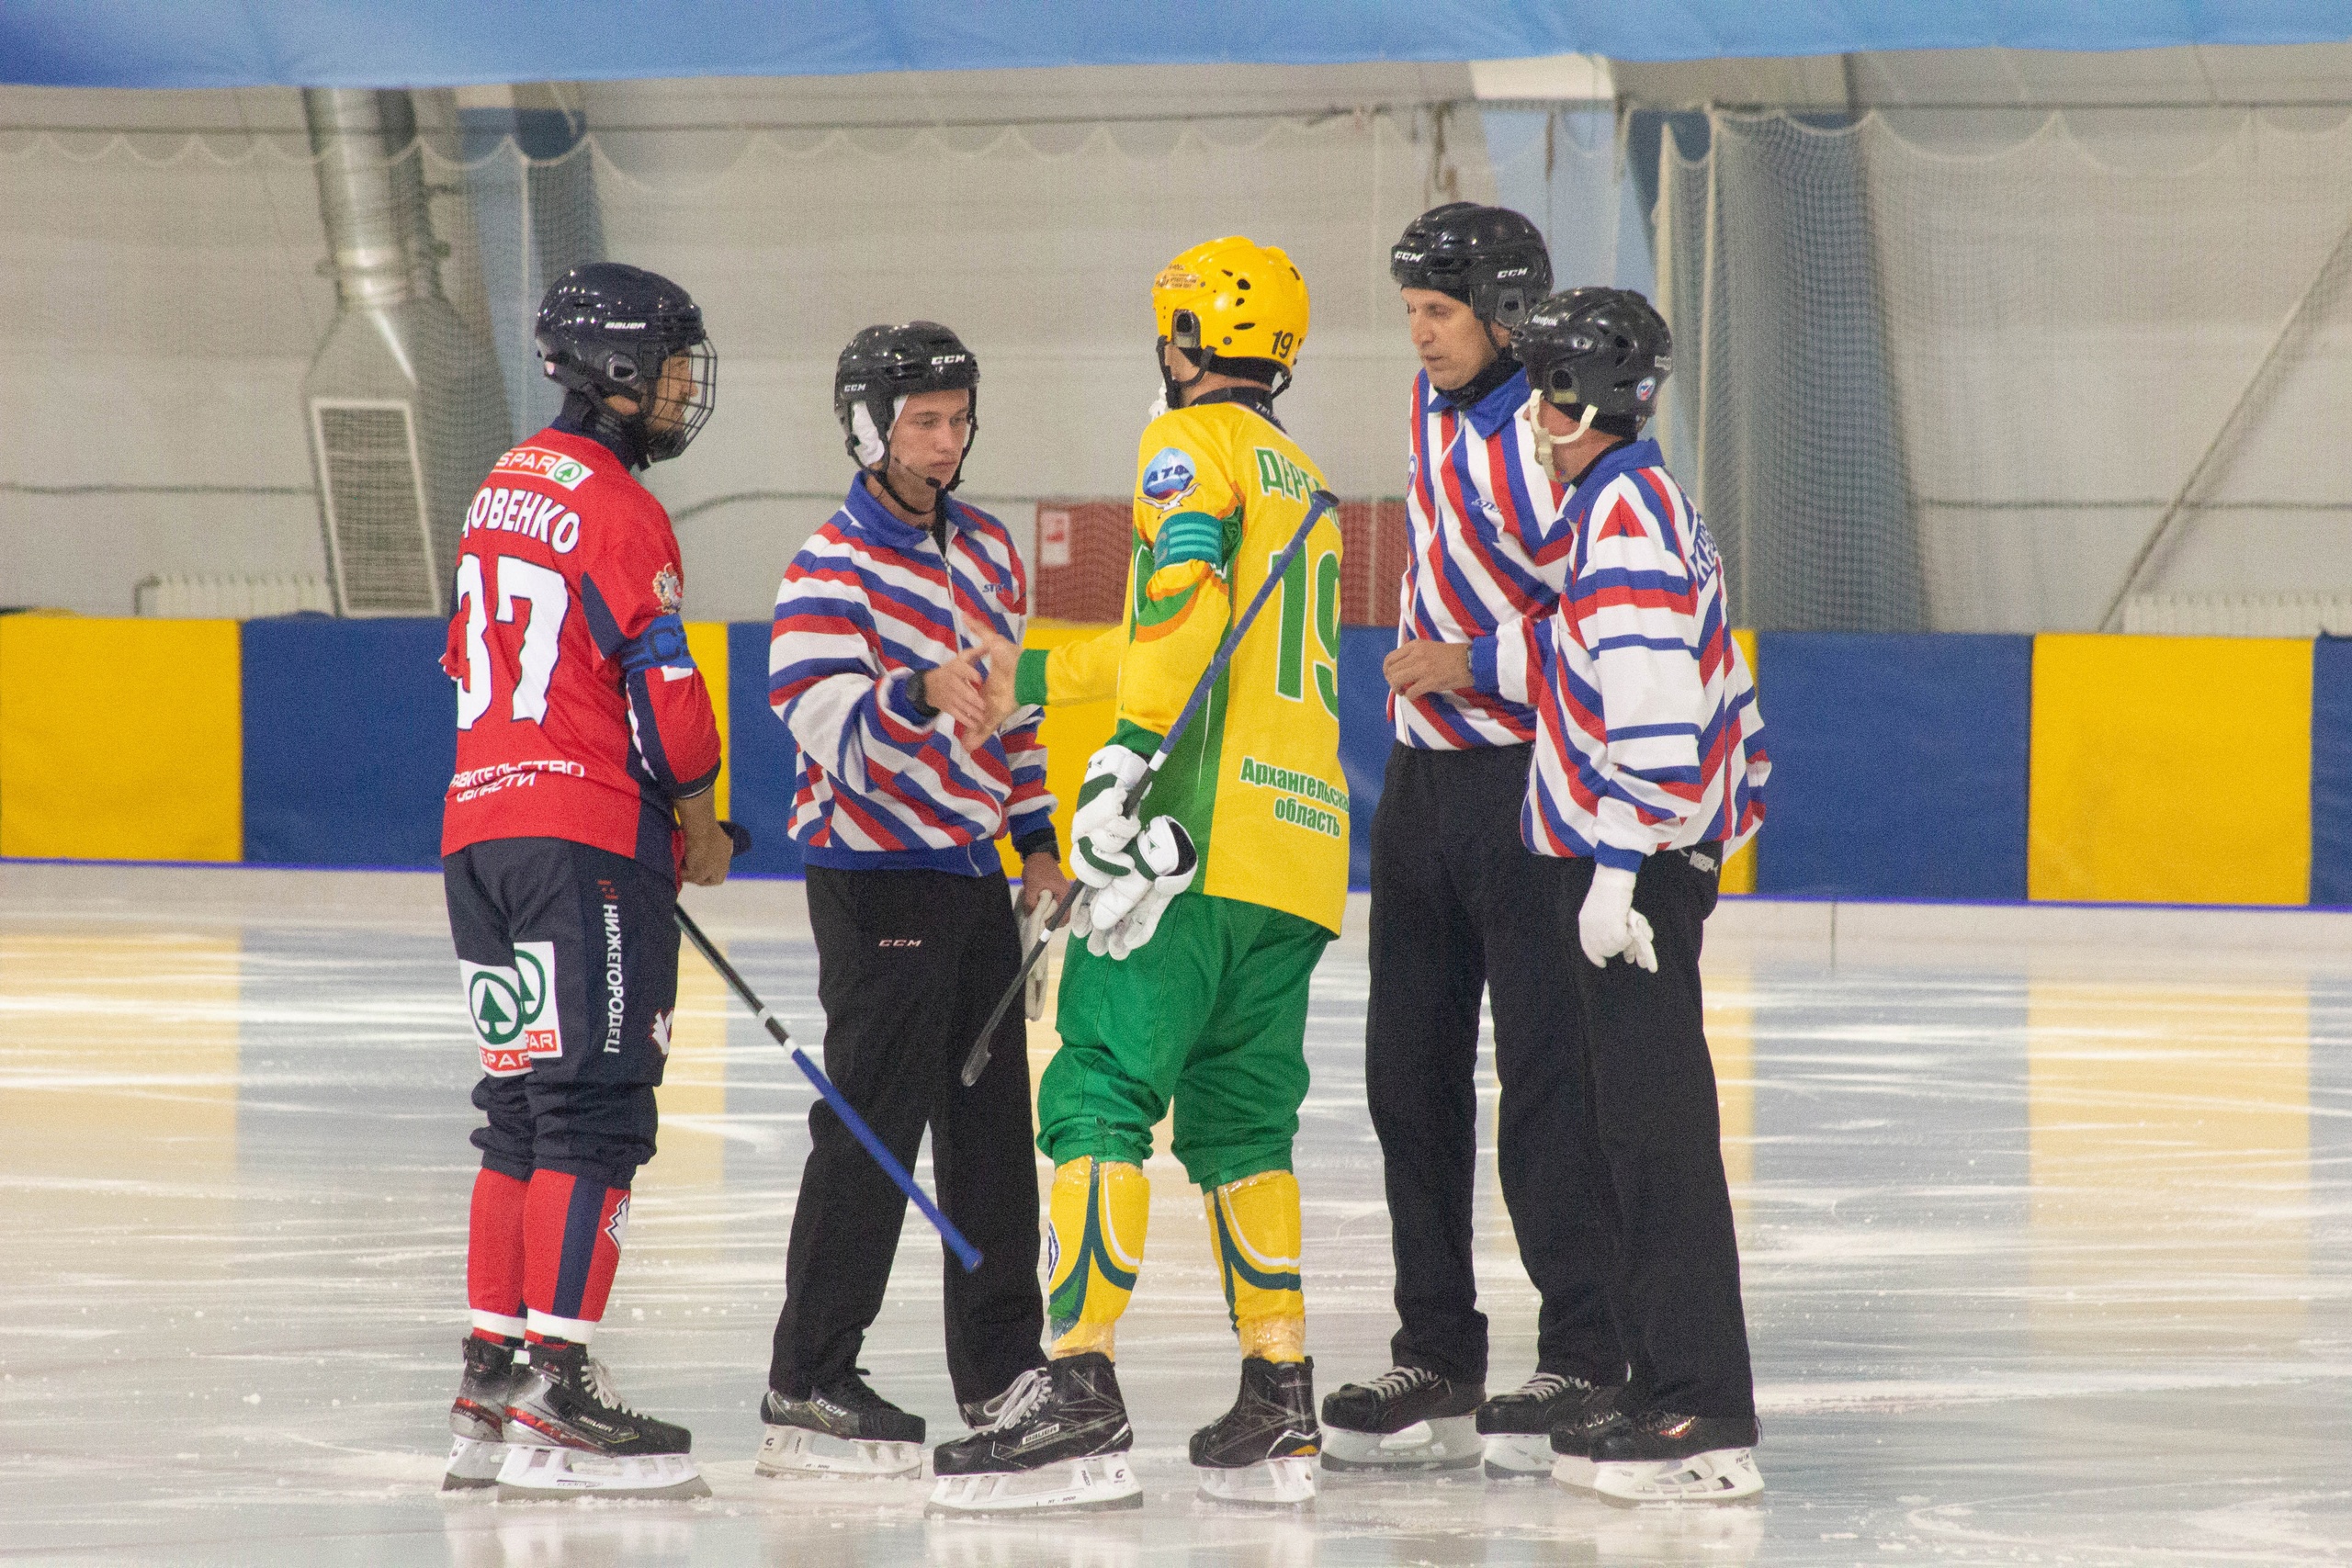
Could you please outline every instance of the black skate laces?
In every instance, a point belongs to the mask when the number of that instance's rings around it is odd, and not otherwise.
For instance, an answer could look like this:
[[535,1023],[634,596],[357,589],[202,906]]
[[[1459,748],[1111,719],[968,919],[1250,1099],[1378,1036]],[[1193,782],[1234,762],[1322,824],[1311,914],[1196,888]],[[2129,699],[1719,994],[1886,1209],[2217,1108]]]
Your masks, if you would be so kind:
[[993,1420],[980,1430],[992,1433],[1009,1429],[1024,1420],[1045,1404],[1051,1392],[1050,1373],[1040,1368],[1025,1371],[1001,1394],[999,1411]]

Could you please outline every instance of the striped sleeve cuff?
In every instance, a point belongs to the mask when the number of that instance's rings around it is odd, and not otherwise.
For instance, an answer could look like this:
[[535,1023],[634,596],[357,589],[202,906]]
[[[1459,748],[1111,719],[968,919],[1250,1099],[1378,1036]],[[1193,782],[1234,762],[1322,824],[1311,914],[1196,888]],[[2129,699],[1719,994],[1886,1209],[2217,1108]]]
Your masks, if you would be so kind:
[[1492,634],[1473,638],[1469,645],[1469,661],[1473,684],[1480,693],[1491,695],[1500,694],[1498,663],[1498,639]]
[[1626,871],[1638,873],[1646,856],[1643,852],[1627,849],[1603,842],[1595,844],[1594,858],[1599,864]]

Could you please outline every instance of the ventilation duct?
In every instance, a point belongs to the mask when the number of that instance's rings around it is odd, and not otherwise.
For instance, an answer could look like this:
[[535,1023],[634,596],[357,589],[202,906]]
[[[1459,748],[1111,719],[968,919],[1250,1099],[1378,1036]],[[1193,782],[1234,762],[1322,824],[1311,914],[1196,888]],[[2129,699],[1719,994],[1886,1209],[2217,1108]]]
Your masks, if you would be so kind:
[[446,249],[433,234],[413,102],[405,91],[305,89],[304,105],[339,308],[303,381],[306,422],[317,470],[329,575],[338,613],[349,616],[444,614],[460,523],[473,492],[509,441],[503,390],[495,359],[443,295],[438,266]]

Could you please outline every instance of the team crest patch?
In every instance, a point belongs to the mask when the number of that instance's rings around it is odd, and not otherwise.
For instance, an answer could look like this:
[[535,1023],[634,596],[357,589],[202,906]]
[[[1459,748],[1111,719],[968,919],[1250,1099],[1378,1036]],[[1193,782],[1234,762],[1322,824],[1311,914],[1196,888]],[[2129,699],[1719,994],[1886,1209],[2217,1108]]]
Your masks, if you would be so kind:
[[526,475],[539,479],[568,491],[576,491],[594,471],[588,466],[560,452],[530,445],[509,450],[493,467],[493,474]]
[[1143,499],[1162,510],[1170,508],[1196,487],[1197,476],[1193,457],[1182,449],[1172,446],[1161,449],[1146,466],[1139,484]]
[[560,1058],[562,1052],[559,1012],[551,1000],[555,972],[554,944],[550,942],[514,943],[515,964],[511,966],[491,966],[459,961],[469,1014],[474,1027],[483,1072],[491,1077],[514,1077],[528,1072],[534,1060]]
[[651,586],[655,597],[665,614],[676,615],[679,611],[683,593],[682,580],[673,564],[665,564],[654,576]]
[[1646,402],[1654,397],[1658,383],[1655,377],[1645,377],[1636,385],[1634,389],[1637,400]]

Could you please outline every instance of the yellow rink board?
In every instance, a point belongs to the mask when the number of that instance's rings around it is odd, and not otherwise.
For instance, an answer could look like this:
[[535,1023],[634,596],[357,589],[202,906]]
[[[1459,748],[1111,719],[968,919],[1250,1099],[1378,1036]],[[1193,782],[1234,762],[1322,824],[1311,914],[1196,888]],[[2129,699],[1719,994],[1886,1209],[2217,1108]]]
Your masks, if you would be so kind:
[[2034,646],[2028,880],[2030,898],[2300,906],[2309,898],[2312,645],[2303,640],[2065,634],[2039,636]]
[[234,862],[242,857],[242,750],[240,627],[231,621],[139,620],[18,615],[0,618],[0,856]]
[[729,814],[731,779],[729,766],[729,628],[727,623],[687,623],[684,627],[689,653],[702,675],[713,706],[722,765],[714,786],[714,803],[717,815],[725,819]]
[[[1054,818],[1066,866],[1075,800],[1090,757],[1108,740],[1115,724],[1115,702],[1108,700],[1046,707],[1039,735],[1047,750],[1047,784],[1056,800]],[[1048,649],[1094,637],[1108,629],[1105,626],[1033,619],[1027,626],[1023,645],[1028,649]],[[1018,862],[1008,838],[997,840],[1008,876],[1019,876]]]
[[[1751,894],[1755,889],[1757,859],[1756,845],[1763,831],[1769,829],[1770,779],[1764,794],[1768,804],[1766,829],[1759,829],[1758,833],[1728,860],[1723,869],[1719,884],[1721,894]],[[1771,747],[1770,711],[1763,688],[1763,678],[1758,665],[1757,637],[1755,631],[1735,629],[1732,635],[1757,686],[1758,705],[1763,713],[1766,726],[1763,741],[1768,756]]]

